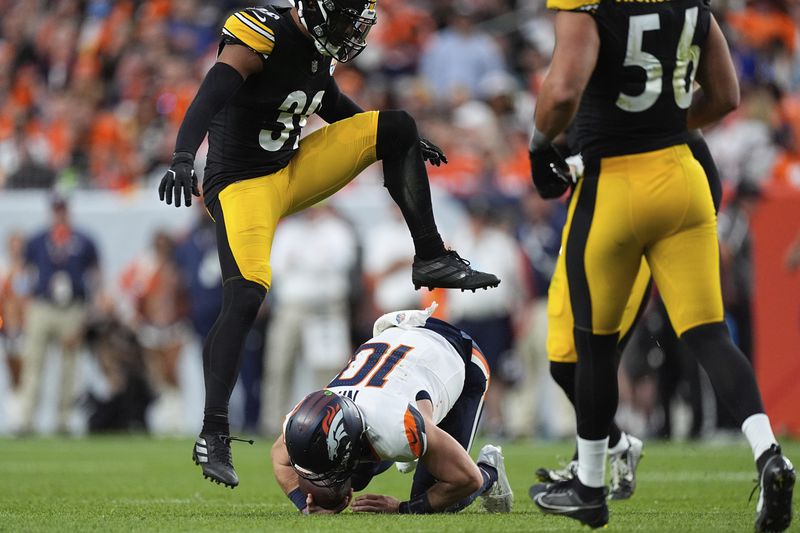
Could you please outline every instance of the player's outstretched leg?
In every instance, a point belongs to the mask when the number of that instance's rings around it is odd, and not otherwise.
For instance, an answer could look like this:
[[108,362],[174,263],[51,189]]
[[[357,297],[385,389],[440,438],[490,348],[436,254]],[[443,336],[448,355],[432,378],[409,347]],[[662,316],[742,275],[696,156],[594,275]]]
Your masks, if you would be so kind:
[[265,294],[265,289],[255,283],[242,279],[232,279],[223,285],[223,299],[221,312],[206,340],[203,352],[205,391],[206,395],[203,427],[194,445],[192,455],[194,462],[201,467],[205,478],[232,488],[240,483],[232,462],[231,441],[240,439],[230,437],[228,419],[228,403],[237,378],[242,347],[247,333],[252,325]]
[[429,183],[415,121],[407,112],[393,110],[379,112],[376,157],[383,161],[386,188],[400,209],[407,224],[413,239],[416,253],[412,269],[412,281],[417,289],[424,286],[430,288],[452,288],[464,290],[473,290],[497,286],[501,282],[495,275],[471,269],[469,261],[460,257],[455,251],[445,249],[434,219]]
[[753,452],[759,477],[760,492],[756,510],[755,530],[760,531],[783,531],[789,527],[792,516],[791,503],[796,474],[793,465],[782,453],[773,434],[769,420],[764,410],[760,394],[753,370],[743,354],[731,341],[727,327],[723,322],[705,324],[689,329],[681,335],[707,373],[711,382],[721,401],[741,424],[742,430],[750,445]]
[[513,505],[513,493],[506,472],[501,448],[487,443],[481,450],[476,462],[479,465],[487,465],[494,468],[497,473],[497,479],[485,493],[481,494],[484,507],[488,512],[501,513],[510,513]]

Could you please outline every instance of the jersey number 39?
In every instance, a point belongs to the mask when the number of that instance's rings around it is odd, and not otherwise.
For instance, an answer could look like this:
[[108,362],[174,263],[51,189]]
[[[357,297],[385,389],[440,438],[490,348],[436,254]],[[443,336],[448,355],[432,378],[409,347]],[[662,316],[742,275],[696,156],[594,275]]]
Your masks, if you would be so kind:
[[[624,67],[640,67],[646,71],[646,81],[644,91],[636,96],[621,92],[615,104],[621,109],[631,112],[643,112],[655,104],[663,90],[663,66],[657,57],[643,50],[643,36],[645,32],[660,30],[660,18],[658,14],[645,14],[630,17],[626,52],[624,63]],[[685,18],[676,53],[676,59],[672,77],[673,91],[676,105],[682,109],[687,109],[692,102],[692,87],[700,54],[700,46],[692,44],[697,24],[698,8],[693,6],[685,12]],[[689,73],[690,63],[693,67]]]
[[288,140],[292,142],[291,150],[297,149],[299,145],[299,135],[301,130],[305,125],[308,117],[317,111],[321,105],[324,95],[324,91],[317,92],[307,106],[307,96],[305,92],[297,90],[288,94],[285,100],[279,107],[280,112],[277,119],[279,125],[276,130],[261,129],[259,136],[259,144],[264,150],[275,152],[284,148]]

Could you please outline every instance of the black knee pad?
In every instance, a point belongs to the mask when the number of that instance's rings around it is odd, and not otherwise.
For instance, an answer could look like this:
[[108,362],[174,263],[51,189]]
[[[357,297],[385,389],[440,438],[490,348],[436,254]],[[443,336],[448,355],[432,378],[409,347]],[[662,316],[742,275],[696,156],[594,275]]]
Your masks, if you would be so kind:
[[401,110],[389,110],[379,112],[376,145],[376,155],[379,160],[392,157],[403,157],[414,146],[418,144],[419,137],[415,120],[408,112]]
[[236,278],[229,281],[223,285],[223,307],[224,311],[242,320],[246,320],[252,322],[255,318],[266,294],[265,288],[257,283],[241,278]]

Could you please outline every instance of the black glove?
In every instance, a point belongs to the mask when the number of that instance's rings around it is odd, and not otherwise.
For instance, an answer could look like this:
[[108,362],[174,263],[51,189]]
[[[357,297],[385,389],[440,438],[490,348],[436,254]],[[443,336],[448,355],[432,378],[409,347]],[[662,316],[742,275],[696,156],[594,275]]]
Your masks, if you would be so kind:
[[177,152],[173,154],[172,161],[170,168],[162,179],[159,186],[159,196],[160,200],[165,201],[168,205],[172,203],[174,192],[175,204],[176,208],[181,206],[181,194],[184,198],[186,207],[191,206],[192,200],[191,195],[199,197],[200,195],[198,188],[197,178],[194,171],[194,155],[188,152]]
[[529,150],[529,157],[531,165],[531,174],[533,183],[542,198],[547,199],[559,198],[574,182],[569,166],[559,152],[551,142],[541,147]]
[[430,141],[424,138],[420,138],[419,141],[422,153],[423,160],[429,161],[433,165],[438,167],[443,163],[447,164],[448,162],[443,150]]

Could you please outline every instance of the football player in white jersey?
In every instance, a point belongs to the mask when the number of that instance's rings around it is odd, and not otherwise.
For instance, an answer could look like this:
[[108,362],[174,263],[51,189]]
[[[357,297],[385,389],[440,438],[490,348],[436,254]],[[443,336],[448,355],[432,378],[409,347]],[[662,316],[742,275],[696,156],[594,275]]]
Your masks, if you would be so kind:
[[409,499],[402,502],[390,496],[367,494],[356,497],[351,506],[354,512],[420,514],[460,511],[481,495],[486,509],[493,512],[510,512],[513,500],[500,447],[485,445],[475,463],[469,453],[489,383],[489,368],[480,350],[469,336],[453,326],[430,316],[436,305],[424,311],[399,311],[382,316],[375,323],[372,338],[359,348],[346,366],[330,383],[326,389],[309,394],[287,415],[283,434],[276,441],[272,449],[273,468],[278,483],[301,512],[313,512],[322,510],[299,487],[300,476],[315,485],[331,487],[351,486],[353,491],[362,491],[372,478],[397,463],[401,471],[418,460]]

